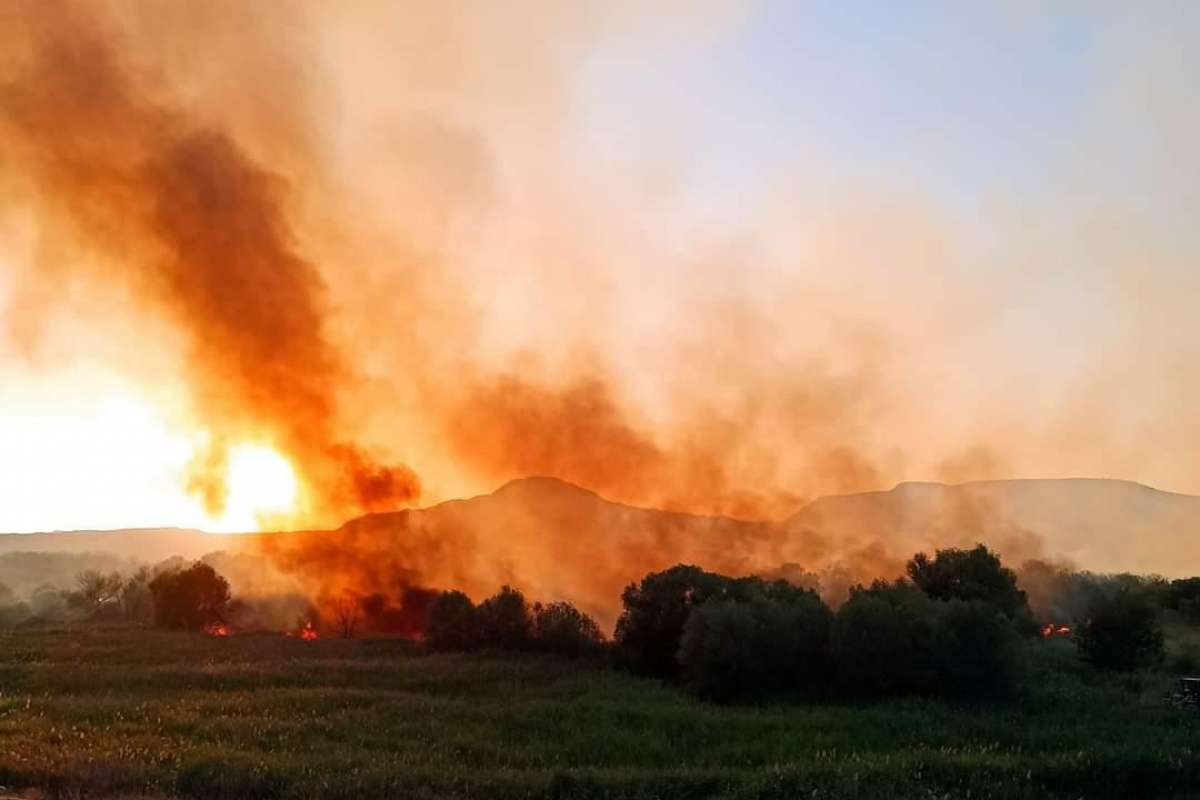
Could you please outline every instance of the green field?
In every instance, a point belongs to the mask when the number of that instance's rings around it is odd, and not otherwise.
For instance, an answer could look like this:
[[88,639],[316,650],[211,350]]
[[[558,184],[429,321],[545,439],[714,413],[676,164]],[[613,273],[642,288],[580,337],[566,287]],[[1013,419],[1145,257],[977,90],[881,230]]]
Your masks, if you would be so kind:
[[1164,704],[1170,676],[1104,677],[1079,664],[1069,642],[1032,643],[1026,694],[1003,708],[969,708],[934,700],[908,699],[869,704],[799,702],[760,707],[721,707],[699,703],[671,688],[588,664],[545,657],[426,656],[400,641],[302,641],[269,635],[223,638],[122,628],[76,628],[4,631],[0,636],[0,783],[11,793],[35,790],[52,797],[730,797],[1069,797],[1194,796],[1200,793],[1200,716]]

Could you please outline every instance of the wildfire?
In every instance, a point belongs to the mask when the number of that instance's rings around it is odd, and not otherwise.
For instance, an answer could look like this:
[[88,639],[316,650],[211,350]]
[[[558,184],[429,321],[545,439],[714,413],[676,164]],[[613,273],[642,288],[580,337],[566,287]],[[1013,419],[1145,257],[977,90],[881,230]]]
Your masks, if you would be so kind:
[[204,627],[204,631],[207,635],[211,636],[226,637],[230,635],[230,629],[228,625],[224,623],[216,622],[217,623],[212,623]]
[[1040,633],[1043,638],[1048,639],[1057,636],[1064,637],[1071,635],[1071,628],[1064,625],[1056,625],[1052,623],[1048,623],[1041,628]]
[[288,632],[286,635],[308,641],[314,640],[319,638],[319,634],[313,625],[311,621],[306,621],[300,629],[294,632]]

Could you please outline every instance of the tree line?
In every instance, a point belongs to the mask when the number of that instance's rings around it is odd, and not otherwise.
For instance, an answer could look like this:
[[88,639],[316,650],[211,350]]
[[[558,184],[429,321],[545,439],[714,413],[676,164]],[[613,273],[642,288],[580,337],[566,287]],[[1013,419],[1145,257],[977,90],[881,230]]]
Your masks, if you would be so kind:
[[[937,694],[978,700],[1003,698],[1014,693],[1022,678],[1021,640],[1037,636],[1039,628],[1015,573],[984,545],[969,549],[948,548],[912,557],[902,578],[855,586],[843,605],[833,610],[816,591],[781,580],[726,576],[684,564],[648,574],[621,594],[622,611],[610,642],[591,617],[567,602],[532,602],[509,585],[477,604],[461,591],[421,592],[419,633],[430,650],[472,652],[490,650],[602,657],[618,668],[676,683],[699,696],[718,701],[779,696]],[[1164,652],[1159,610],[1171,609],[1187,620],[1200,620],[1200,579],[1104,578],[1063,571],[1053,578],[1073,582],[1076,595],[1086,598],[1071,637],[1084,659],[1102,669],[1131,670],[1161,662]],[[228,621],[238,611],[227,582],[210,564],[173,562],[125,575],[87,570],[78,575],[75,589],[60,593],[63,605],[93,619],[122,619],[184,629],[198,629]],[[326,624],[353,638],[363,602],[347,600]]]
[[[649,574],[625,589],[614,638],[605,648],[616,667],[673,682],[707,699],[730,700],[776,696],[938,694],[974,700],[998,700],[1013,694],[1022,679],[1020,640],[1038,636],[1039,629],[1014,572],[984,545],[969,549],[950,548],[912,557],[903,578],[852,587],[849,599],[834,611],[814,591],[779,580],[725,576],[685,564]],[[587,616],[565,603],[530,606],[519,592],[507,587],[476,607],[462,592],[444,592],[431,605],[426,640],[434,649],[471,651],[486,648],[509,650],[543,649],[577,654],[602,650],[598,628]],[[1072,636],[1083,658],[1101,669],[1130,670],[1156,663],[1163,657],[1163,640],[1152,595],[1129,587],[1095,595]]]

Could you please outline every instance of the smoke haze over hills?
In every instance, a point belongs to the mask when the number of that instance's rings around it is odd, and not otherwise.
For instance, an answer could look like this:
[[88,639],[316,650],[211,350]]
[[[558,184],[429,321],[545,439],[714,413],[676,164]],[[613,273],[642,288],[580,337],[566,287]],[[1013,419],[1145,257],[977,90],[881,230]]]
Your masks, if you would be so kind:
[[223,536],[184,531],[141,531],[0,536],[0,569],[6,555],[24,551],[97,556],[112,560],[154,562],[173,555],[196,558],[221,550],[231,554],[209,561],[228,573],[236,593],[249,596],[286,592],[303,595],[319,605],[348,593],[398,598],[410,587],[459,588],[480,599],[507,582],[538,598],[569,600],[611,626],[623,587],[646,573],[684,561],[728,574],[767,574],[819,587],[830,600],[840,602],[850,584],[902,574],[904,561],[917,551],[985,542],[1016,567],[1028,559],[1046,559],[1100,572],[1130,571],[1180,577],[1200,571],[1200,550],[1193,533],[1200,530],[1200,498],[1166,493],[1128,482],[1100,480],[1031,480],[959,484],[903,484],[890,491],[820,498],[781,521],[752,521],[685,515],[613,503],[590,491],[555,479],[532,478],[511,482],[491,494],[416,510],[366,516],[330,531]]
[[[324,4],[15,2],[6,5],[0,37],[2,180],[3,436],[16,460],[0,486],[3,528],[141,525],[307,527],[335,525],[357,513],[461,497],[525,474],[552,474],[625,502],[703,514],[780,518],[816,495],[881,489],[902,480],[1088,475],[1120,476],[1184,491],[1200,491],[1193,384],[1195,259],[1194,190],[1147,142],[1184,142],[1195,128],[1194,86],[1178,79],[1193,15],[1098,13],[1087,26],[1102,63],[1052,43],[1062,12],[1018,14],[1002,6],[925,31],[936,46],[908,47],[903,39],[864,43],[894,63],[851,81],[839,74],[840,96],[801,81],[770,104],[749,107],[736,131],[669,87],[710,87],[697,63],[758,75],[776,40],[748,48],[746,37],[854,38],[833,19],[736,4],[648,13],[630,5],[578,3],[546,15],[532,2],[496,12],[461,3],[362,3],[336,13]],[[1055,108],[1029,117],[1059,158],[1019,150],[1025,138],[972,102],[932,161],[916,134],[867,145],[847,134],[832,145],[811,133],[869,112],[859,93],[909,98],[908,114],[951,90],[917,53],[944,52],[987,93]],[[271,508],[231,478],[241,446],[266,447],[286,459],[299,488]],[[1028,81],[1016,61],[1090,88],[1058,103],[1059,83]],[[696,113],[636,114],[663,101]],[[795,148],[754,146],[762,130]],[[901,118],[900,132],[920,130],[920,119]],[[994,49],[968,47],[984,30]],[[646,79],[625,83],[622,63]]]

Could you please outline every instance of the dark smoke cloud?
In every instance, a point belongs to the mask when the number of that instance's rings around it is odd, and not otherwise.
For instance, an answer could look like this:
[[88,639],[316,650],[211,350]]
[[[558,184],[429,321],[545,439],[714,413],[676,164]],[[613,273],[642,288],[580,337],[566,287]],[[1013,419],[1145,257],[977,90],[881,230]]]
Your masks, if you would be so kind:
[[289,188],[286,178],[253,161],[225,131],[208,127],[162,97],[164,89],[125,60],[120,38],[81,6],[56,1],[19,4],[0,37],[7,54],[0,99],[3,145],[9,154],[8,169],[19,169],[27,202],[36,205],[43,241],[72,243],[69,254],[53,247],[53,257],[38,261],[32,281],[55,281],[71,270],[89,270],[100,281],[129,284],[187,333],[186,373],[196,413],[212,439],[193,462],[189,484],[214,514],[223,510],[228,448],[239,441],[264,441],[288,455],[302,476],[307,503],[315,513],[345,514],[406,504],[419,496],[419,481],[408,467],[377,464],[361,448],[338,437],[335,390],[353,379],[345,360],[326,336],[326,291],[319,270],[300,254],[285,210]]

